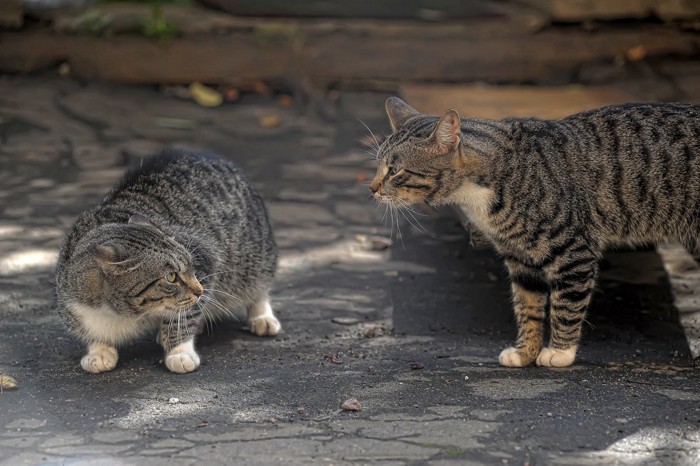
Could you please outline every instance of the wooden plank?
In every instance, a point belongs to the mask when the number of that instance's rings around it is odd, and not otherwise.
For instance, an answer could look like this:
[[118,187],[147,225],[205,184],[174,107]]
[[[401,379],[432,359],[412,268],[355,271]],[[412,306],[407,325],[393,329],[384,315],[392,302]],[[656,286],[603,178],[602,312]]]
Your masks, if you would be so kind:
[[450,108],[454,108],[463,116],[497,120],[509,117],[529,117],[534,116],[546,119],[557,119],[575,113],[609,104],[635,101],[637,97],[627,92],[613,87],[576,86],[542,87],[519,86],[451,85],[435,85],[408,84],[400,86],[400,95],[410,104],[422,112],[430,114],[440,115]]
[[568,82],[581,64],[619,59],[631,48],[643,45],[647,57],[670,55],[693,56],[700,47],[700,36],[662,25],[611,27],[592,32],[568,29],[561,31],[555,28],[532,34],[526,24],[494,22],[480,22],[474,25],[353,22],[342,23],[287,21],[272,25],[266,22],[251,23],[223,34],[202,34],[160,42],[137,36],[120,36],[105,38],[60,34],[42,29],[0,32],[0,72],[32,72],[63,62],[69,62],[74,77],[125,83],[186,83],[196,80],[212,83],[229,83],[244,79],[269,80],[303,78],[322,85],[367,80],[395,82],[450,82],[491,81],[517,83],[528,82]]

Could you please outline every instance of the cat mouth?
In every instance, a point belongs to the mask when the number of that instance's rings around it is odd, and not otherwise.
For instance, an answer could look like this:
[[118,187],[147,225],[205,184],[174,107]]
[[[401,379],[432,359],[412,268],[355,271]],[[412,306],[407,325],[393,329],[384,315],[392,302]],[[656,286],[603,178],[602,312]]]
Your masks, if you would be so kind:
[[184,312],[189,310],[192,306],[199,302],[199,297],[194,297],[196,298],[190,298],[179,301],[176,303],[173,310],[180,312]]

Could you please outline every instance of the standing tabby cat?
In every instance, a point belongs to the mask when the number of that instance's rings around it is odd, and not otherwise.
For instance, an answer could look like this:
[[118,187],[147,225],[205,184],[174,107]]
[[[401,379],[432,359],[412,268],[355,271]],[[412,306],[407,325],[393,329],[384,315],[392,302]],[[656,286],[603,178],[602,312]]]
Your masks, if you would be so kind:
[[[509,119],[501,121],[462,119],[451,109],[439,118],[421,114],[396,97],[385,102],[393,133],[378,149],[378,171],[370,186],[375,198],[383,202],[445,204],[458,204],[464,208],[473,224],[488,237],[505,260],[510,275],[518,333],[516,344],[500,353],[500,364],[519,368],[535,362],[541,366],[570,366],[574,361],[581,334],[581,328],[597,276],[599,260],[606,246],[635,245],[671,240],[680,241],[700,260],[700,106],[676,104],[633,104],[604,107],[551,122],[535,119]],[[543,348],[543,324],[549,307],[550,345]]]
[[277,252],[262,200],[242,171],[230,162],[205,154],[167,151],[145,161],[141,167],[128,172],[99,205],[83,213],[76,222],[62,245],[56,271],[56,287],[59,310],[70,331],[88,345],[88,353],[80,361],[84,370],[95,373],[112,370],[116,365],[118,356],[116,347],[159,327],[159,340],[166,353],[165,364],[172,372],[185,373],[197,370],[201,361],[194,348],[194,336],[209,319],[229,314],[232,307],[247,306],[250,331],[259,335],[276,335],[281,328],[269,305],[268,294],[275,273]]

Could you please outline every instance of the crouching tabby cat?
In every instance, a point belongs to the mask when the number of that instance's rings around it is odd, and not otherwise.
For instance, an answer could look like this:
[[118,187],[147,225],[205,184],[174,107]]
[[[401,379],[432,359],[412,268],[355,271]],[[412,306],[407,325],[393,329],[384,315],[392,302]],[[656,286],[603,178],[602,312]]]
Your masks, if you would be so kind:
[[[518,333],[515,345],[502,351],[498,360],[503,366],[522,367],[535,362],[541,366],[570,366],[574,361],[581,334],[581,328],[597,276],[599,259],[606,246],[635,245],[670,240],[680,241],[700,260],[700,106],[675,104],[633,104],[604,107],[551,122],[535,119],[509,119],[501,121],[462,119],[451,109],[440,118],[422,114],[397,98],[389,98],[385,104],[393,132],[377,150],[378,171],[370,186],[377,200],[401,205],[424,202],[434,205],[457,203],[467,212],[471,222],[487,236],[504,259],[510,275]],[[549,345],[543,348],[543,325],[549,316]]]
[[185,373],[197,370],[201,360],[194,348],[194,338],[207,321],[229,314],[234,307],[247,307],[250,330],[257,335],[277,335],[281,326],[271,311],[268,295],[276,268],[277,252],[263,202],[243,172],[231,162],[206,154],[167,151],[143,162],[141,167],[130,171],[102,200],[99,205],[83,213],[69,232],[61,248],[56,271],[56,287],[59,311],[70,331],[87,345],[87,353],[80,362],[84,370],[95,373],[113,370],[118,360],[117,347],[159,327],[158,338],[165,351],[165,366],[174,373]]

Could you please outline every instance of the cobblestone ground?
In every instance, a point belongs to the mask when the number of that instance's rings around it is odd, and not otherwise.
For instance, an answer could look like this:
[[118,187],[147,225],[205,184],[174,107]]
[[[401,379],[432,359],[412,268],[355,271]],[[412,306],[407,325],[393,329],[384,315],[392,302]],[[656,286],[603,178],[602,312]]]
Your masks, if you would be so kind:
[[[700,460],[700,370],[692,365],[661,261],[654,251],[612,254],[608,258],[577,365],[563,370],[499,368],[496,355],[514,337],[507,284],[500,261],[487,249],[471,247],[467,236],[450,212],[417,211],[415,218],[392,218],[369,201],[365,182],[374,171],[367,150],[358,141],[369,136],[360,120],[378,132],[387,131],[381,94],[343,93],[325,107],[324,118],[306,108],[288,108],[267,97],[246,96],[239,102],[210,110],[151,89],[82,84],[57,78],[0,78],[0,372],[16,378],[19,387],[0,393],[0,464],[216,464],[409,464],[697,464]],[[247,169],[265,196],[282,254],[273,303],[285,330],[275,339],[255,338],[236,322],[223,323],[199,341],[204,366],[192,375],[174,375],[163,367],[159,347],[149,338],[123,350],[116,371],[92,376],[78,367],[83,348],[64,333],[53,303],[52,268],[62,235],[81,210],[97,201],[129,164],[166,146],[213,150],[233,158]],[[343,412],[339,404],[354,395],[362,405],[361,412]],[[384,249],[386,236],[395,240]]]

